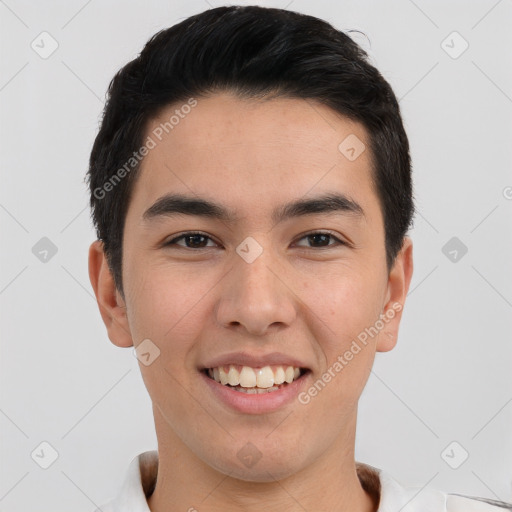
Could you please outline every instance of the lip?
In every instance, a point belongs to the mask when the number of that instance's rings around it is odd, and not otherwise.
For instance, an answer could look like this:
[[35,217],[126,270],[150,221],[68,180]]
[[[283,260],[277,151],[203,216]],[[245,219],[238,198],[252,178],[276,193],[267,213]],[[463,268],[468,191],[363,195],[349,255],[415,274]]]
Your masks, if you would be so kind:
[[218,356],[207,362],[199,368],[201,371],[205,369],[214,368],[224,366],[235,365],[248,366],[254,368],[260,368],[273,365],[292,366],[306,370],[311,370],[304,362],[282,353],[274,352],[268,354],[262,355],[251,354],[247,352],[234,352]]
[[262,394],[248,394],[234,390],[229,386],[220,384],[210,377],[203,370],[198,374],[215,397],[225,405],[239,412],[249,414],[262,414],[272,412],[292,402],[298,396],[302,389],[306,387],[311,371],[308,370],[305,374],[301,375],[298,379],[276,391]]

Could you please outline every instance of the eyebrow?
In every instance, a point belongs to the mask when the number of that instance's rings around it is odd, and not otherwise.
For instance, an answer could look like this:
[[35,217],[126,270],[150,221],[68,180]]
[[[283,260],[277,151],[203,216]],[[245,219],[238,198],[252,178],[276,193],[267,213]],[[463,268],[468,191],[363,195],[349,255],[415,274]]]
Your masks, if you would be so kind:
[[[148,223],[154,220],[179,215],[186,215],[214,219],[230,223],[235,222],[241,218],[233,211],[220,204],[215,203],[207,199],[179,194],[166,194],[155,201],[142,215],[143,221]],[[318,197],[297,200],[278,207],[272,213],[272,222],[278,223],[291,218],[317,214],[341,213],[357,217],[365,217],[363,208],[356,202],[343,194],[337,193],[329,193]]]

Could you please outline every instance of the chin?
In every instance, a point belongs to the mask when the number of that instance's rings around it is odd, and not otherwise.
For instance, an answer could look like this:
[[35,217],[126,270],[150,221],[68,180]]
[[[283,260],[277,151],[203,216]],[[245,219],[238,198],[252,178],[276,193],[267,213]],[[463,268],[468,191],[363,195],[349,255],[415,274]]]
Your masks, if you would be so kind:
[[287,478],[300,471],[303,465],[295,458],[290,457],[290,453],[294,453],[295,449],[290,448],[287,460],[280,454],[270,451],[272,449],[258,450],[252,443],[248,443],[236,452],[235,450],[230,458],[226,458],[224,451],[224,456],[215,457],[213,460],[203,459],[205,463],[209,465],[214,469],[232,478],[249,482],[273,482]]

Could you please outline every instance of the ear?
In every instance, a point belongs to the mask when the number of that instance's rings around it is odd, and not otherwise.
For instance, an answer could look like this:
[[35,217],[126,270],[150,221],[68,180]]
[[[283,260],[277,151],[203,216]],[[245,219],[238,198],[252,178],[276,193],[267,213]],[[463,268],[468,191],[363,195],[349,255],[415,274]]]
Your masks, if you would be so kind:
[[376,348],[377,352],[385,352],[394,348],[397,342],[399,327],[400,322],[413,271],[413,247],[412,240],[406,236],[401,249],[396,258],[388,277],[386,297],[382,315],[384,327],[380,332],[378,338]]
[[133,342],[130,331],[126,313],[126,305],[121,295],[115,286],[114,281],[103,250],[103,241],[97,240],[90,245],[89,252],[88,265],[90,282],[94,290],[101,316],[106,327],[110,341],[115,345],[121,347],[128,347],[133,346]]

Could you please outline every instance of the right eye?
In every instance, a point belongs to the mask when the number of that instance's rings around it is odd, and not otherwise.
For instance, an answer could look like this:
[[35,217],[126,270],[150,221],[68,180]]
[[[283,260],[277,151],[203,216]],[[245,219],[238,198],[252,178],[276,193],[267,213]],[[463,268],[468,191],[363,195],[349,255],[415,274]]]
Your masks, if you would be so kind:
[[[180,235],[165,243],[163,247],[174,246],[178,246],[183,248],[192,249],[196,249],[207,248],[204,244],[204,240],[213,240],[205,234],[200,232],[187,232]],[[180,244],[176,243],[181,240],[185,240],[185,245]]]

